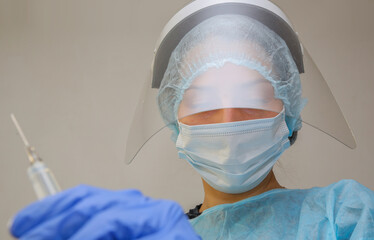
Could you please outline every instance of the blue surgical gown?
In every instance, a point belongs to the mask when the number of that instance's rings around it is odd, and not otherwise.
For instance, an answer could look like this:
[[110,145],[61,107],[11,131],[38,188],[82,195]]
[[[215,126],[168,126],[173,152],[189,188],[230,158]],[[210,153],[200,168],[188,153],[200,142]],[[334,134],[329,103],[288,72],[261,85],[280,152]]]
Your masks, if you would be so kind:
[[234,240],[247,239],[311,239],[315,240],[322,239],[374,239],[374,192],[353,180],[344,180],[325,187],[299,190],[277,189],[231,204],[223,204],[207,209],[198,217],[190,221],[196,232],[201,236],[203,240],[216,239]]

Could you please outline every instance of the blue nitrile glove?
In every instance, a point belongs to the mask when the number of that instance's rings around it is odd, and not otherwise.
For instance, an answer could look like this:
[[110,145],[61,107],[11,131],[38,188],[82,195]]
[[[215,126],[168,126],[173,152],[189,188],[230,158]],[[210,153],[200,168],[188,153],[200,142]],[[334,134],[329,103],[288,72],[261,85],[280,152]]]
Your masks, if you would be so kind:
[[194,231],[188,221],[181,208],[177,203],[167,200],[156,200],[143,196],[138,190],[129,190],[113,191],[82,185],[66,191],[65,191],[32,204],[21,211],[15,216],[10,230],[11,234],[20,239],[35,240],[60,240],[65,239],[74,240],[137,239],[183,239],[193,240],[201,238]]

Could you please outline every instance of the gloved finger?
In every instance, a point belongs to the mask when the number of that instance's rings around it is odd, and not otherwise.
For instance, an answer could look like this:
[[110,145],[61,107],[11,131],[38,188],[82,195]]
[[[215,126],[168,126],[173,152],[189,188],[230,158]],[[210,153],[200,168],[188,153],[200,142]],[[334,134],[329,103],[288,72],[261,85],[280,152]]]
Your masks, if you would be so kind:
[[105,190],[96,188],[84,185],[81,185],[76,187],[46,198],[40,201],[34,203],[25,208],[18,213],[13,219],[13,223],[10,229],[12,235],[18,238],[25,234],[29,230],[36,227],[38,225],[42,224],[46,221],[57,216],[63,212],[77,204],[84,199],[95,194],[99,191],[107,191]]
[[22,235],[22,238],[29,239],[57,239],[55,238],[67,239],[81,228],[91,217],[96,215],[119,204],[126,205],[136,204],[136,206],[147,199],[137,190],[127,190],[125,191],[100,191],[94,195],[81,200],[81,201],[71,208],[67,209],[65,212],[61,213],[57,217],[53,218],[34,228]]
[[[62,239],[67,239],[80,229],[93,215],[98,214],[100,210],[105,209],[107,204],[113,204],[112,202],[104,201],[104,203],[102,202],[103,198],[97,200],[97,196],[93,196],[91,199],[83,200],[72,208],[67,210],[56,217],[52,218],[37,226],[31,229],[23,235],[21,239]],[[94,205],[91,204],[94,202]]]
[[46,222],[44,224],[38,225],[30,230],[30,231],[25,232],[22,236],[18,237],[16,237],[20,240],[51,240],[49,239],[58,240],[64,240],[63,236],[60,235],[55,232],[55,226],[58,226],[61,221],[65,218],[68,213],[63,213],[55,217],[50,219]]
[[88,199],[82,201],[71,209],[71,213],[67,215],[61,221],[55,230],[55,232],[62,236],[64,240],[67,239],[77,232],[83,225],[92,218],[110,209],[115,208],[121,204],[121,208],[129,208],[142,205],[148,203],[148,198],[143,196],[141,192],[137,190],[126,190],[124,191],[114,191],[109,193],[101,194],[95,196]]
[[[140,239],[149,236],[156,236],[152,239],[178,239],[173,236],[188,236],[180,239],[195,239],[196,235],[193,230],[179,205],[171,201],[161,200],[138,205],[131,207],[120,205],[102,212],[100,214],[96,215],[89,221],[75,234],[69,240],[90,239],[98,239],[102,240],[107,239]],[[170,238],[165,237],[170,236]]]

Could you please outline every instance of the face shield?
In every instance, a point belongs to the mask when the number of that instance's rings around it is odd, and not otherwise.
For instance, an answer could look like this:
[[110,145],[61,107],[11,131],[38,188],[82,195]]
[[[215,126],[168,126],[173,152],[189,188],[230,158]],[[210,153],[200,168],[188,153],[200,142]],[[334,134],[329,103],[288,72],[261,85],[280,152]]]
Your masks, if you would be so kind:
[[[301,45],[289,22],[281,10],[268,1],[195,1],[176,14],[165,27],[155,51],[152,76],[145,81],[129,133],[126,149],[126,162],[131,163],[142,148],[151,138],[164,129],[171,129],[174,142],[178,135],[180,121],[189,125],[211,124],[230,121],[239,121],[271,117],[284,109],[290,136],[301,128],[302,121],[331,136],[351,148],[355,148],[355,141],[341,111],[321,74],[306,50]],[[223,114],[229,110],[236,114]]]

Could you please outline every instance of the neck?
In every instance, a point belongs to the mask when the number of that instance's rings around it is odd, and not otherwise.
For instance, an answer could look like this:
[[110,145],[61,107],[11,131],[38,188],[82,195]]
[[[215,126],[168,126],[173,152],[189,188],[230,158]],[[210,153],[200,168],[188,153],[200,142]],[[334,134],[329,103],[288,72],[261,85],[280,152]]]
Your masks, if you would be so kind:
[[255,196],[273,189],[284,188],[278,183],[272,170],[263,181],[259,185],[252,189],[246,192],[238,194],[230,194],[218,191],[212,187],[202,179],[205,194],[204,201],[200,209],[200,213],[201,212],[211,207],[222,204],[228,203],[232,203],[240,201],[247,198]]

